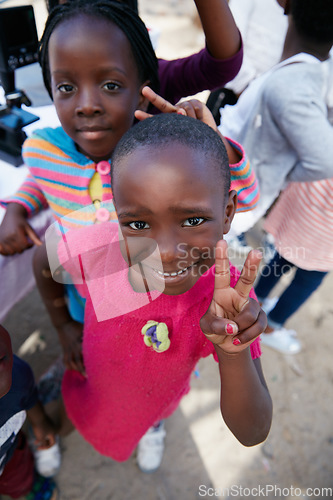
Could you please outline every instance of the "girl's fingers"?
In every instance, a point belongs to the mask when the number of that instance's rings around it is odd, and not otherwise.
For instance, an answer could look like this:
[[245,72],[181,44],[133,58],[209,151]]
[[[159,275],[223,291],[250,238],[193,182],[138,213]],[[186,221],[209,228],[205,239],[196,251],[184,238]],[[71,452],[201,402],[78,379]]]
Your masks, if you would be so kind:
[[189,116],[205,123],[209,126],[215,131],[217,131],[217,127],[214,119],[212,114],[205,104],[197,99],[189,99],[191,100],[179,102],[176,106],[181,107],[186,110],[187,117]]
[[177,105],[184,107],[188,116],[190,116],[201,121],[206,121],[204,120],[205,114],[205,109],[208,109],[202,102],[196,99],[189,99],[191,100],[181,102]]
[[[149,87],[145,86],[142,90],[142,95],[154,106],[163,113],[174,113],[183,114],[206,123],[208,125],[216,131],[217,130],[215,121],[210,111],[205,104],[196,99],[191,99],[187,101],[183,101],[175,105],[172,104],[162,97],[157,94]],[[140,110],[135,110],[135,117],[141,121],[153,115],[151,115]]]
[[219,291],[230,287],[230,267],[228,255],[228,246],[225,240],[220,240],[217,244],[215,250],[215,272],[214,293],[214,297]]
[[142,92],[143,96],[147,98],[151,103],[152,104],[163,113],[173,113],[177,112],[177,107],[172,104],[154,92],[150,87],[146,86],[142,88]]
[[134,114],[136,119],[140,121],[142,121],[153,116],[153,115],[150,114],[141,110],[136,110]]
[[[239,331],[244,331],[251,326],[257,323],[260,317],[260,321],[266,322],[265,315],[261,316],[260,315],[262,310],[258,302],[255,299],[251,298],[246,302],[246,304],[237,316],[234,318],[238,325]],[[259,328],[262,326],[266,327],[267,326],[260,323]]]
[[242,344],[243,345],[253,341],[256,338],[263,332],[267,325],[267,319],[266,314],[261,309],[258,316],[257,321],[250,326],[239,334],[234,337],[234,339],[238,339],[239,341],[238,345]]
[[26,231],[27,235],[30,239],[35,245],[40,246],[42,245],[42,241],[35,232],[29,224],[27,224],[26,229]]
[[234,288],[240,296],[244,298],[248,298],[256,278],[262,257],[262,253],[258,250],[251,250],[248,255],[242,269],[241,274]]
[[176,105],[179,109],[178,111],[182,110],[185,111],[186,116],[188,116],[195,119],[198,118],[196,114],[196,111],[194,107],[190,101],[184,101]]

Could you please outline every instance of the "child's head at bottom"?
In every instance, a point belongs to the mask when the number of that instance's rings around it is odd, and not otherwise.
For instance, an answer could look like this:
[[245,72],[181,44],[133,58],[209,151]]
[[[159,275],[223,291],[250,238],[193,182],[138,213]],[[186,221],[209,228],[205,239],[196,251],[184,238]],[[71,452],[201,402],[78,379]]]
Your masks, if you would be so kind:
[[215,244],[228,232],[236,209],[237,197],[235,191],[230,191],[230,172],[228,158],[223,142],[215,131],[200,121],[174,114],[165,114],[150,118],[136,125],[123,137],[115,151],[112,163],[112,182],[115,205],[120,227],[125,240],[131,240],[131,264],[140,262],[147,253],[147,239],[153,240],[158,246],[159,257],[163,270],[154,265],[154,253],[145,270],[157,284],[163,284],[164,293],[174,295],[188,291],[196,282],[215,262]]
[[0,398],[6,395],[10,389],[12,382],[13,355],[10,336],[6,329],[0,325]]

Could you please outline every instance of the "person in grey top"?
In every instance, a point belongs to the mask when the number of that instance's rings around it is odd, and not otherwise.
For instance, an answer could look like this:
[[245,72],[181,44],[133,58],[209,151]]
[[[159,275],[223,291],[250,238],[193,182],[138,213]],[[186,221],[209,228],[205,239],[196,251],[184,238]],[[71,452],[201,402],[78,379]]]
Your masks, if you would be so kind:
[[239,234],[251,228],[267,211],[287,183],[313,181],[333,177],[333,128],[328,119],[328,100],[333,81],[333,63],[329,55],[333,42],[333,2],[329,0],[278,0],[284,7],[289,21],[281,62],[269,71],[252,82],[241,96],[236,105],[225,107],[221,112],[221,121],[220,130],[222,134],[241,143],[246,151],[258,177],[260,189],[260,201],[253,211],[235,216],[235,234]]

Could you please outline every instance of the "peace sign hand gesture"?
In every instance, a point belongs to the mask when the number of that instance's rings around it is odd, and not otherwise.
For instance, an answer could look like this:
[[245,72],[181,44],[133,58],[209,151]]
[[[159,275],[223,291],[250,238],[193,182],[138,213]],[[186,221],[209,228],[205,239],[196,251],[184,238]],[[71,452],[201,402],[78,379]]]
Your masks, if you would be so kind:
[[[182,101],[177,104],[172,104],[162,97],[157,94],[149,87],[145,86],[142,90],[142,95],[162,113],[172,113],[181,114],[201,121],[209,126],[220,136],[226,148],[228,154],[229,162],[233,164],[240,161],[239,153],[218,130],[213,116],[211,112],[205,104],[196,99],[193,99]],[[153,116],[150,114],[141,110],[135,110],[135,117],[141,121]]]
[[215,279],[213,299],[205,315],[201,318],[200,325],[203,332],[210,341],[221,348],[224,352],[232,354],[238,353],[248,347],[258,335],[263,332],[267,325],[267,319],[258,302],[248,296],[256,278],[262,255],[259,251],[253,250],[248,254],[239,278],[234,288],[230,288],[230,266],[227,251],[227,242],[221,239],[216,246],[215,271]]
[[[154,92],[148,85],[142,88],[142,95],[156,108],[162,113],[173,113],[188,116],[201,121],[210,126],[213,130],[217,131],[217,127],[215,121],[211,112],[205,104],[196,99],[185,100],[176,104],[172,104],[168,101]],[[154,115],[152,115],[141,110],[135,110],[135,117],[141,121]]]

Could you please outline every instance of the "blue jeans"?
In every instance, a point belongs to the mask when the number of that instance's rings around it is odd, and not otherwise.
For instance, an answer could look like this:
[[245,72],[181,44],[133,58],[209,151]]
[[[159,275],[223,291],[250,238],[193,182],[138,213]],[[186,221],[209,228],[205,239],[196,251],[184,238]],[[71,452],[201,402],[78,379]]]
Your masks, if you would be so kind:
[[278,282],[282,276],[292,268],[296,268],[296,272],[293,280],[280,297],[275,307],[268,315],[268,324],[274,328],[280,328],[286,322],[320,285],[327,272],[305,270],[297,267],[276,253],[273,259],[263,269],[258,283],[255,288],[258,299],[261,303],[267,297],[273,288]]

